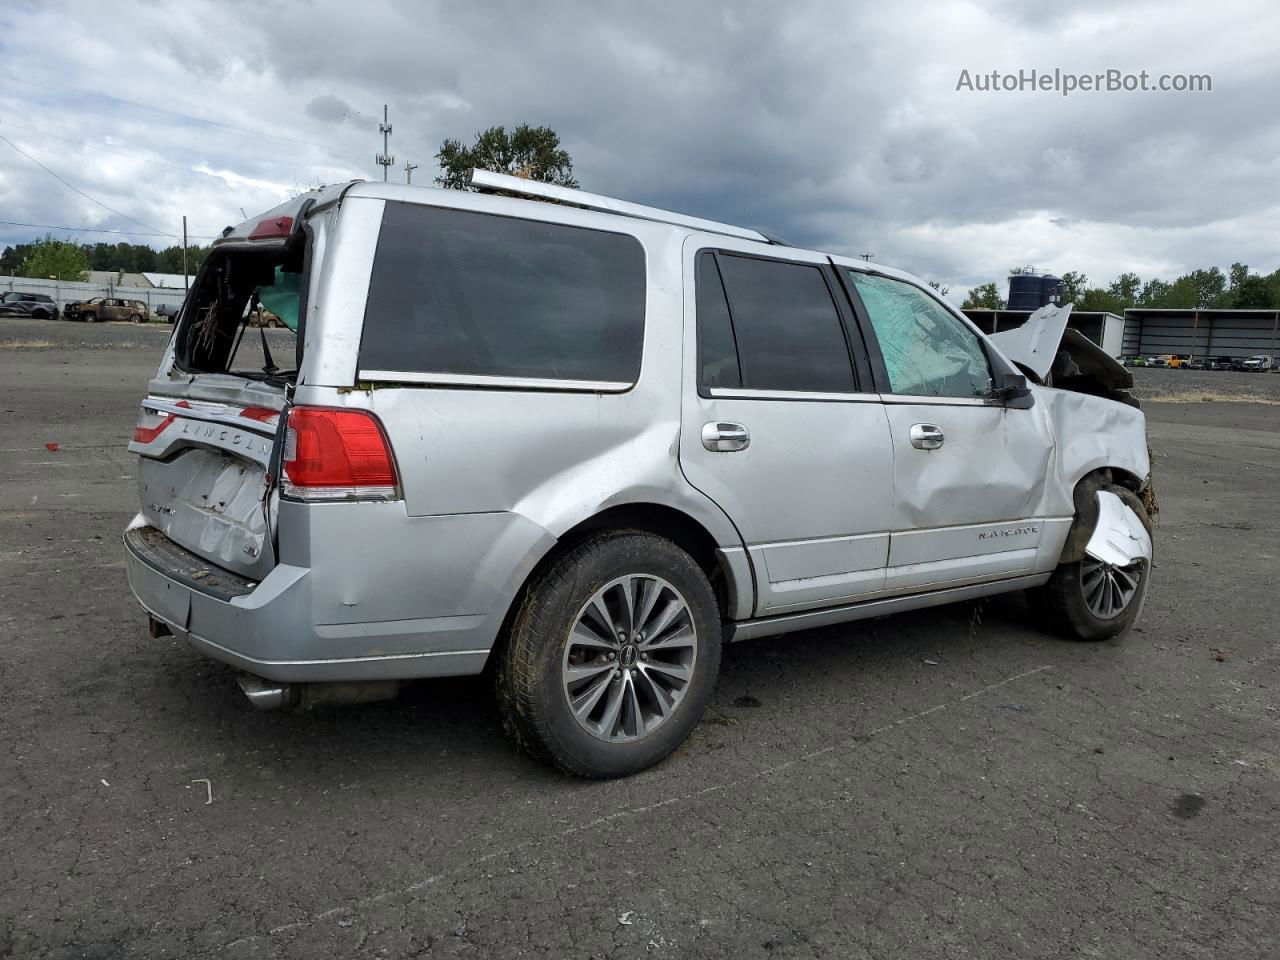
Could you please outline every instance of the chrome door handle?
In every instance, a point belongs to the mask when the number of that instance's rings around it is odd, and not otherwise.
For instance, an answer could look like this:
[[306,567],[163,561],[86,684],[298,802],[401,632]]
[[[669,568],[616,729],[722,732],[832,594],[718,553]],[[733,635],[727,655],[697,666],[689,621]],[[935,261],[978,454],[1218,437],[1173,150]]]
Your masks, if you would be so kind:
[[715,452],[731,452],[743,450],[750,445],[750,435],[746,427],[740,424],[728,422],[708,422],[703,425],[701,432],[701,437],[703,445],[707,450]]
[[931,424],[913,424],[910,429],[910,443],[918,449],[931,450],[941,447],[945,439],[943,431],[938,426]]

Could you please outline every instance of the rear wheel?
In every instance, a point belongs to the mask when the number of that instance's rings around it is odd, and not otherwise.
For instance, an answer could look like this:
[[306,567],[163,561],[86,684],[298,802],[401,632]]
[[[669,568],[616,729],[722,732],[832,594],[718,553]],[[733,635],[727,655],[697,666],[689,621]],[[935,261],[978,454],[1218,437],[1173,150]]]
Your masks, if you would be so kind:
[[131,314],[128,318],[129,322],[134,324],[138,324],[142,322],[141,316],[137,314]]
[[720,653],[720,613],[705,574],[689,555],[668,540],[648,533],[624,531],[598,536],[568,551],[531,585],[512,624],[497,672],[498,693],[507,729],[522,746],[570,773],[593,778],[619,777],[638,772],[662,760],[685,740],[705,709],[718,672]]
[[97,314],[91,312],[89,313],[82,314],[84,321],[88,323],[93,323],[97,321]]
[[[1054,625],[1069,636],[1081,640],[1122,640],[1137,621],[1144,603],[1150,577],[1150,561],[1143,559],[1122,566],[1106,563],[1086,553],[1081,560],[1059,565],[1042,594],[1049,603]],[[1151,535],[1151,521],[1141,501],[1132,491],[1114,484],[1105,484],[1099,489],[1117,495],[1137,516]]]

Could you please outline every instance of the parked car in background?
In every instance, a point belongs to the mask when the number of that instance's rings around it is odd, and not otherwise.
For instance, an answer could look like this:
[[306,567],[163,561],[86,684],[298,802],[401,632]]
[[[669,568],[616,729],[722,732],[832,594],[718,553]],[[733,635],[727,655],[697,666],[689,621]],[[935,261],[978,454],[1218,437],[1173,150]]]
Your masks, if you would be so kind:
[[1271,370],[1273,366],[1272,358],[1268,355],[1263,354],[1250,357],[1242,361],[1240,369],[1246,372],[1265,372]]
[[1126,365],[1133,367],[1144,367],[1148,366],[1146,358],[1139,356],[1134,356],[1130,358],[1129,357]]
[[58,319],[59,310],[54,300],[45,294],[10,291],[0,296],[0,316],[12,316],[29,317],[35,319]]
[[175,320],[176,316],[180,309],[180,304],[175,305],[173,304],[163,303],[156,306],[154,310],[155,315],[162,318],[168,323],[172,324]]
[[1170,355],[1154,355],[1146,359],[1145,367],[1158,367],[1165,368],[1169,367]]
[[96,297],[87,301],[67,303],[64,314],[66,320],[82,320],[86,322],[107,321],[126,321],[137,323],[148,321],[150,315],[148,306],[144,301],[104,297]]
[[1188,368],[1192,361],[1192,355],[1188,354],[1179,354],[1177,355],[1170,355],[1169,362],[1169,367],[1181,369]]
[[[1141,614],[1152,563],[1151,523],[1141,497],[1151,474],[1143,415],[1128,392],[1133,377],[1068,323],[1070,307],[1045,306],[1022,328],[986,336],[923,281],[893,268],[780,244],[757,232],[504,175],[475,172],[476,193],[359,182],[313,190],[226,232],[213,243],[141,407],[129,449],[138,459],[139,512],[124,534],[129,580],[156,637],[171,633],[243,672],[242,688],[256,706],[278,708],[394,697],[404,679],[493,673],[506,726],[519,744],[570,772],[592,777],[626,776],[660,761],[684,741],[709,703],[723,644],[1041,586],[1038,604],[1065,636],[1095,641],[1122,637]],[[293,349],[255,352],[267,337],[242,336],[250,303],[273,301],[284,318],[288,291],[322,290]]]
[[1223,370],[1230,370],[1234,369],[1235,360],[1229,356],[1207,357],[1205,369],[1218,371]]

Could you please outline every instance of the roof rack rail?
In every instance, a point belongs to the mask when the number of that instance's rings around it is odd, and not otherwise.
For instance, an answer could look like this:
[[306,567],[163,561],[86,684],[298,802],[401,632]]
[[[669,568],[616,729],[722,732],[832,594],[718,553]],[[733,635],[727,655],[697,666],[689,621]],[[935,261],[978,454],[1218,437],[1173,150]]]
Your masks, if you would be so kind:
[[472,169],[469,178],[470,185],[484,192],[503,192],[529,197],[552,200],[572,206],[640,219],[686,227],[703,232],[719,234],[766,243],[779,243],[757,231],[676,213],[570,188],[479,169]]

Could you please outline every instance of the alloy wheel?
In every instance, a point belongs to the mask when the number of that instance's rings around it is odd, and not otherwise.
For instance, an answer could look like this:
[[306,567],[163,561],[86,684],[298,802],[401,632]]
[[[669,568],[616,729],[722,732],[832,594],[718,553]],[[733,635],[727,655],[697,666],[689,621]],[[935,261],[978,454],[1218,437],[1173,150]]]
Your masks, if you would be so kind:
[[1100,619],[1114,619],[1126,610],[1137,594],[1143,574],[1142,561],[1137,561],[1129,565],[1121,567],[1099,561],[1086,555],[1081,564],[1081,584],[1085,602],[1091,612]]
[[595,737],[610,742],[632,741],[649,734],[670,717],[690,686],[697,657],[698,638],[689,604],[679,590],[660,577],[634,573],[617,579],[600,588],[581,609],[571,629],[562,664],[562,684],[570,709],[579,724]]

